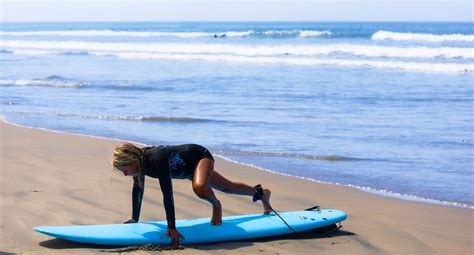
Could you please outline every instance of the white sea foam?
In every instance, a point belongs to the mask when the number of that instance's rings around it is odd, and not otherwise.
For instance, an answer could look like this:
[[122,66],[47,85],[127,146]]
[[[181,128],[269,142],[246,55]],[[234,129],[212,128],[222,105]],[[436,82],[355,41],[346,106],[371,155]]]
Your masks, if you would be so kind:
[[43,50],[22,49],[21,49],[17,50],[12,50],[11,52],[15,54],[22,55],[36,56],[47,55],[55,54],[59,53],[59,51]]
[[167,54],[145,53],[107,53],[103,52],[99,54],[111,56],[114,55],[121,58],[136,59],[172,60],[185,61],[213,61],[238,63],[261,64],[284,64],[289,65],[312,66],[330,65],[334,66],[357,67],[383,68],[388,69],[396,69],[420,72],[443,73],[457,73],[474,72],[474,64],[460,64],[438,63],[390,61],[364,60],[338,59],[325,59],[303,58],[285,58],[263,57],[233,56],[235,55],[213,55],[191,54]]
[[264,31],[256,34],[261,34],[266,36],[275,37],[298,37],[296,36],[303,37],[319,37],[325,35],[331,35],[331,32],[328,30],[321,31],[313,30],[271,30],[267,31]]
[[161,116],[128,116],[106,115],[93,115],[71,114],[65,114],[61,113],[57,116],[64,117],[72,117],[88,119],[111,120],[137,121],[161,122],[178,122],[185,123],[206,122],[213,120],[185,117]]
[[450,34],[438,35],[434,34],[414,33],[403,33],[386,31],[380,30],[372,35],[372,40],[385,40],[408,41],[416,41],[439,42],[448,41],[455,42],[453,41],[468,42],[474,42],[474,35],[456,34]]
[[83,86],[80,82],[67,80],[41,79],[22,79],[14,80],[4,79],[0,79],[0,86],[10,85],[21,86],[37,86],[58,87],[62,87],[71,88]]
[[[275,64],[286,65],[309,66],[335,66],[350,67],[371,68],[394,69],[416,72],[437,73],[451,74],[460,73],[474,73],[474,64],[433,63],[427,62],[386,61],[371,60],[333,59],[328,58],[324,59],[305,58],[271,57],[252,57],[246,56],[224,55],[188,54],[145,53],[135,52],[90,52],[89,55],[115,57],[126,59],[168,60],[169,61],[199,61],[222,62],[234,63],[255,64]],[[50,54],[57,54],[58,52],[51,51]]]
[[391,60],[367,59],[341,59],[330,54],[348,53],[355,56],[374,57],[407,58],[433,58],[437,57],[452,58],[463,58],[470,59],[474,58],[474,52],[472,48],[442,47],[438,48],[428,47],[392,47],[365,45],[335,44],[315,46],[311,45],[285,45],[279,46],[271,45],[259,46],[219,44],[152,43],[109,43],[74,41],[29,41],[5,40],[0,42],[0,46],[16,54],[42,55],[47,54],[68,54],[75,51],[97,56],[113,56],[121,58],[138,59],[193,61],[211,61],[264,64],[281,64],[311,66],[327,65],[395,69],[422,72],[447,73],[461,73],[474,71],[474,65],[469,63],[434,63],[395,59]]
[[[76,51],[86,52],[91,51],[137,52],[158,53],[201,54],[230,54],[244,56],[264,56],[283,55],[306,56],[327,55],[329,54],[342,53],[352,54],[356,56],[375,57],[421,58],[434,58],[438,57],[447,58],[461,58],[470,59],[474,58],[474,48],[448,47],[394,47],[370,45],[350,44],[305,45],[264,45],[260,46],[236,44],[200,44],[178,43],[108,43],[77,41],[35,41],[3,40],[0,43],[1,48],[13,51],[16,49],[31,50]],[[38,51],[38,54],[43,53]]]
[[300,31],[300,37],[319,37],[325,35],[331,35],[331,32],[328,30],[324,30],[326,31]]
[[233,32],[233,31],[222,33],[214,33],[218,35],[219,34],[224,34],[229,37],[243,37],[250,36],[256,32],[252,30],[248,30],[250,31],[242,32]]
[[285,36],[291,36],[299,34],[301,32],[298,30],[268,30],[270,31],[265,31],[261,32],[261,34],[272,37]]

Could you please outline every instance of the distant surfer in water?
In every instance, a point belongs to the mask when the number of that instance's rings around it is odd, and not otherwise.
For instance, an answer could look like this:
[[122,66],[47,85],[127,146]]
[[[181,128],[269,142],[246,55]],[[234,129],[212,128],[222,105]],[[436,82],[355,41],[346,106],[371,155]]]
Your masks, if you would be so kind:
[[132,218],[123,223],[138,223],[144,190],[145,175],[154,178],[158,178],[163,196],[164,205],[168,224],[167,235],[170,236],[174,245],[178,245],[181,234],[176,230],[175,221],[175,214],[172,184],[172,179],[187,179],[192,181],[192,186],[195,194],[199,197],[211,203],[212,207],[212,211],[211,224],[216,225],[222,224],[222,207],[220,202],[214,194],[213,189],[232,194],[252,196],[254,202],[261,200],[264,208],[264,213],[268,214],[272,209],[269,201],[271,193],[270,189],[263,189],[259,184],[253,187],[243,183],[230,181],[214,170],[214,159],[211,153],[205,147],[195,144],[187,144],[175,146],[156,146],[140,148],[130,143],[121,143],[115,147],[112,161],[112,165],[126,176],[133,176],[132,203]]

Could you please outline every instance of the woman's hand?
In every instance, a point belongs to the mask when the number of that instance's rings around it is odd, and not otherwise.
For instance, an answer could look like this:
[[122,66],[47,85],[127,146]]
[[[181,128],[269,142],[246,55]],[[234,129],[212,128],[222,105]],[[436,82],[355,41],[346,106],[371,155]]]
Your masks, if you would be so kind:
[[174,246],[178,246],[179,244],[180,238],[183,238],[183,240],[185,239],[184,236],[179,233],[176,229],[172,228],[168,228],[166,235],[170,237],[171,237],[172,243]]
[[123,224],[133,223],[137,223],[138,221],[134,219],[130,219],[128,220],[123,222]]

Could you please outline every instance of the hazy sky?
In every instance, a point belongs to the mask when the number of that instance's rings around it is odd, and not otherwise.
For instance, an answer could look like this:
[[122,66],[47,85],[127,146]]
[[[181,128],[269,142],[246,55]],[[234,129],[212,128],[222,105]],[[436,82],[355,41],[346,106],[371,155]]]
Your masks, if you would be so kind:
[[469,21],[473,22],[473,0],[329,0],[262,0],[258,1],[242,0],[126,0],[119,1],[104,0],[0,0],[0,18],[1,22],[56,21]]

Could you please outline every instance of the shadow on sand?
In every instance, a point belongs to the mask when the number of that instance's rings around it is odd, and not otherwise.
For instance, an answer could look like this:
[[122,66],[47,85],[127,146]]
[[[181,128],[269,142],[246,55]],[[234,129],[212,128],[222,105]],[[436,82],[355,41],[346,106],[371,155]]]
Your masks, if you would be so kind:
[[0,251],[0,255],[16,255],[16,253],[13,253]]
[[267,237],[248,240],[237,241],[233,241],[217,243],[213,243],[193,245],[188,245],[187,247],[199,250],[233,250],[245,247],[253,246],[255,242],[256,243],[265,243],[270,242],[277,241],[306,240],[313,240],[326,238],[348,236],[354,236],[357,234],[347,231],[343,230],[339,230],[335,232],[329,234],[325,234],[319,231],[312,230],[312,231],[301,232],[297,234],[290,234],[271,237]]
[[90,244],[75,242],[57,238],[56,238],[45,241],[41,242],[40,241],[39,245],[46,248],[59,250],[64,249],[96,249],[100,250],[105,249],[111,249],[123,247],[124,246],[103,245],[94,244]]

